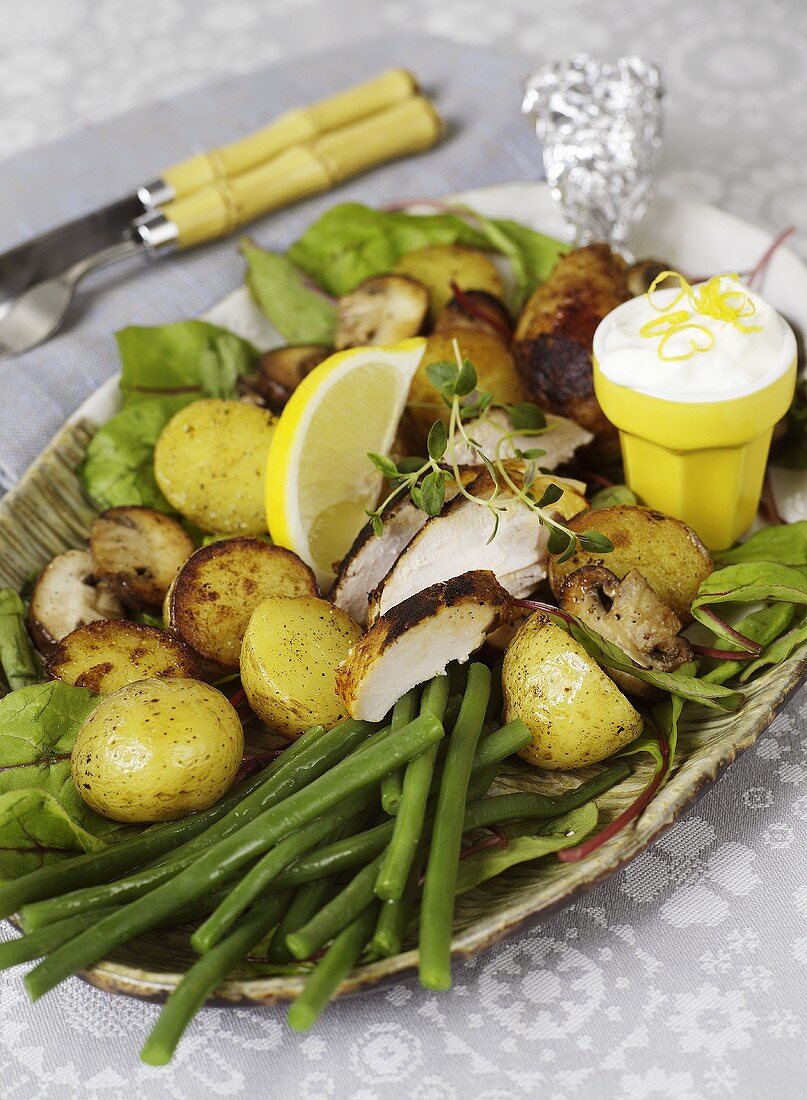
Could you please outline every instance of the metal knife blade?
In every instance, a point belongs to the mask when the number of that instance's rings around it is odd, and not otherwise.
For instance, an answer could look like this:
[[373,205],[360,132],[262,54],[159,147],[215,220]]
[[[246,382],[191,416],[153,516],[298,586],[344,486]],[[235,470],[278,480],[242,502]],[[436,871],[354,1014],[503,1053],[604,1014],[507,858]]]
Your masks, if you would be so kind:
[[143,204],[133,195],[69,222],[32,239],[0,255],[0,304],[12,298],[36,283],[60,274],[77,262],[124,239],[130,234],[132,220],[143,214]]

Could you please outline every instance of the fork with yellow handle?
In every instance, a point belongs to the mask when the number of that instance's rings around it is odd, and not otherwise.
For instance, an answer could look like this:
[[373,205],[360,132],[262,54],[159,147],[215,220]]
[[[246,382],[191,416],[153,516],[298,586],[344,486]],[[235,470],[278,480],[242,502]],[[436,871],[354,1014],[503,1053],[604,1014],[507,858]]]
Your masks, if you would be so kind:
[[263,130],[220,149],[193,157],[166,171],[158,182],[139,188],[140,199],[154,207],[135,222],[138,238],[155,251],[171,246],[186,248],[222,237],[280,207],[327,190],[352,177],[394,159],[429,149],[444,131],[440,116],[428,99],[418,93],[415,79],[406,70],[392,70],[369,82],[311,106],[286,113]]

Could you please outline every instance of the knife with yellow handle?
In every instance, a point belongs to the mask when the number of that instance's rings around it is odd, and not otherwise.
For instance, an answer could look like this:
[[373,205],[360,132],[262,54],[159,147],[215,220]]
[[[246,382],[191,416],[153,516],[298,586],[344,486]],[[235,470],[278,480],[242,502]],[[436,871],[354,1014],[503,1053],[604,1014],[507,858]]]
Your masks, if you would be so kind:
[[442,121],[432,104],[422,96],[411,96],[405,100],[353,123],[328,132],[304,144],[293,145],[269,160],[235,176],[219,179],[186,196],[165,203],[136,221],[137,233],[144,244],[158,251],[170,246],[184,249],[225,236],[276,209],[315,194],[323,192],[356,175],[399,157],[423,151],[435,144],[443,130]]
[[146,208],[154,208],[175,200],[185,198],[200,189],[244,173],[276,157],[289,148],[314,141],[324,134],[342,128],[412,97],[418,93],[417,81],[412,73],[404,69],[394,69],[319,102],[287,112],[259,131],[209,152],[193,156],[164,171],[157,180],[141,185],[136,192]]

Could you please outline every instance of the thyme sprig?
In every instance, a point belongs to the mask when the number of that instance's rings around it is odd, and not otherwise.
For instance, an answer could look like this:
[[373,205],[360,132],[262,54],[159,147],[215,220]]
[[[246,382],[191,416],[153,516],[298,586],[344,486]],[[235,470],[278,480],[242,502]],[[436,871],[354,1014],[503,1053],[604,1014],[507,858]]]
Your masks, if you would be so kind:
[[[548,510],[563,497],[563,489],[555,483],[546,484],[539,498],[533,489],[540,470],[539,459],[546,453],[539,447],[525,449],[516,445],[514,440],[532,436],[539,437],[546,429],[546,419],[539,407],[527,401],[507,406],[496,402],[493,392],[479,390],[476,370],[470,360],[462,357],[456,338],[453,342],[455,361],[441,361],[427,366],[426,373],[448,409],[448,428],[441,419],[433,423],[428,435],[426,457],[408,457],[396,462],[384,455],[369,453],[368,458],[390,483],[391,491],[376,508],[366,511],[376,535],[383,534],[385,510],[395,501],[408,494],[415,506],[431,517],[439,515],[445,502],[447,484],[454,482],[457,492],[470,501],[489,510],[494,521],[489,542],[497,535],[501,514],[514,497],[528,507],[549,531],[548,550],[562,562],[571,557],[578,547],[596,553],[608,553],[614,548],[609,539],[597,532],[574,533]],[[472,466],[485,466],[493,483],[492,491],[484,496],[475,494],[468,485],[457,458],[460,445],[473,456]],[[487,454],[481,443],[470,434],[468,428],[472,421],[479,425],[483,420],[500,432],[493,454]],[[504,427],[489,415],[493,408],[501,408],[507,413],[510,427]],[[502,455],[508,444],[518,463]]]

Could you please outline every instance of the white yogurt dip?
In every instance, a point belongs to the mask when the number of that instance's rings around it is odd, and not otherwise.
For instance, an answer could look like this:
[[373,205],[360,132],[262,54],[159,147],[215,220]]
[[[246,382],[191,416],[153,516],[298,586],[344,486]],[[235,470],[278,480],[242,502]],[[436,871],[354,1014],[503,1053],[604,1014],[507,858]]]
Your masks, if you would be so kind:
[[771,383],[791,366],[796,353],[795,338],[788,324],[765,299],[747,289],[735,275],[723,275],[707,283],[657,290],[633,299],[614,309],[599,325],[594,338],[594,354],[603,375],[615,383],[652,396],[677,401],[712,401],[744,396]]

